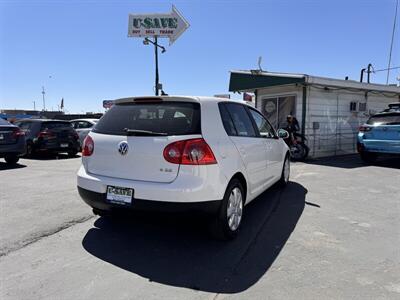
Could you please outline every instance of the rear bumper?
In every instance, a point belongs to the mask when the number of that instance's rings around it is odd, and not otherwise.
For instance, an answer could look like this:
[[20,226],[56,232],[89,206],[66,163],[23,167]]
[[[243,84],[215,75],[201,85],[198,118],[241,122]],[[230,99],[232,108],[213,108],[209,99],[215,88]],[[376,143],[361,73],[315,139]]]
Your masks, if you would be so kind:
[[127,205],[121,205],[109,203],[106,199],[106,194],[94,192],[80,187],[78,185],[78,191],[82,199],[92,208],[107,211],[130,210],[138,210],[170,212],[182,212],[191,211],[209,214],[216,214],[220,208],[221,200],[198,202],[181,203],[149,200],[137,199],[133,199],[131,204]]
[[193,171],[193,173],[184,170],[185,168],[181,166],[179,174],[173,182],[165,183],[143,181],[124,179],[88,173],[83,165],[79,169],[77,176],[77,186],[83,189],[101,194],[106,194],[107,186],[114,186],[134,189],[134,198],[152,201],[179,203],[183,204],[188,203],[205,202],[223,199],[228,182],[226,178],[218,172],[217,167],[201,166],[202,171],[196,170],[200,175]]
[[[64,142],[46,143],[38,142],[33,144],[34,147],[36,151],[41,151],[60,152],[79,151],[80,147],[79,141],[72,141],[66,142],[68,141]],[[64,144],[63,143],[67,144],[68,142],[68,147],[60,147],[60,144]]]
[[26,147],[25,140],[20,140],[22,141],[18,141],[16,144],[4,145],[0,145],[0,157],[4,157],[9,155],[13,155],[20,156],[24,155],[26,151]]
[[396,154],[400,154],[400,140],[363,140],[358,142],[357,146],[358,152],[374,152],[381,153]]

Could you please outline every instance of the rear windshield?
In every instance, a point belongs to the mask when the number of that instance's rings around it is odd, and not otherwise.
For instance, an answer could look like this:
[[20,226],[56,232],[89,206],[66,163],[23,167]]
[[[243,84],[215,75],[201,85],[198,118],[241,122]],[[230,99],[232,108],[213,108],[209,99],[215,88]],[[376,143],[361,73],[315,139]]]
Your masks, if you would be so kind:
[[60,128],[71,127],[72,129],[72,124],[68,122],[44,122],[43,124],[42,122],[41,128],[42,130],[47,129],[55,129]]
[[367,124],[372,125],[400,125],[400,113],[395,114],[377,115],[370,117],[370,118],[367,122]]
[[180,102],[163,102],[161,103],[130,103],[113,105],[110,109],[99,121],[94,127],[93,132],[116,135],[127,135],[127,131],[142,131],[141,135],[156,135],[182,135],[201,134],[200,123],[200,106],[198,103]]

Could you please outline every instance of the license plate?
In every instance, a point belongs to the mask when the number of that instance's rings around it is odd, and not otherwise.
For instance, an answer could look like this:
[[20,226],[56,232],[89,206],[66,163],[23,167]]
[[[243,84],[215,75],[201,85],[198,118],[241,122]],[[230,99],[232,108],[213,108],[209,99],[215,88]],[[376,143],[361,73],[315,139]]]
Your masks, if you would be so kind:
[[4,139],[4,135],[2,134],[0,134],[0,140],[3,140]]
[[61,146],[59,147],[64,148],[66,148],[70,145],[67,143],[63,143],[59,145]]
[[111,186],[107,186],[107,197],[106,197],[109,202],[111,202],[119,204],[130,204],[132,203],[133,193],[133,189],[129,188]]

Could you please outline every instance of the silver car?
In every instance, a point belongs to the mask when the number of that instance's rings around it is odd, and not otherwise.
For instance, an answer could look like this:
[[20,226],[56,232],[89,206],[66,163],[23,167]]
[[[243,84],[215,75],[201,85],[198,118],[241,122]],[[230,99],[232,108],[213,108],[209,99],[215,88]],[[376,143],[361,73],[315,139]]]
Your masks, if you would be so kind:
[[70,123],[71,121],[73,127],[78,134],[79,136],[80,145],[82,145],[83,141],[88,134],[92,129],[97,122],[98,122],[98,119],[91,119],[87,118],[89,119],[79,119],[71,120]]

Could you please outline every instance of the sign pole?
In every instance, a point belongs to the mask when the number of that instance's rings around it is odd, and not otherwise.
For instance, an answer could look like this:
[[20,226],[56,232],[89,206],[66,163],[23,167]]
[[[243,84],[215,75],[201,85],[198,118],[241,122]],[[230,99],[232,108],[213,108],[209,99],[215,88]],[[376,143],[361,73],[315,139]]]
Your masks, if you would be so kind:
[[158,62],[158,51],[157,36],[155,36],[154,39],[155,57],[155,95],[158,96],[159,94],[159,79]]

